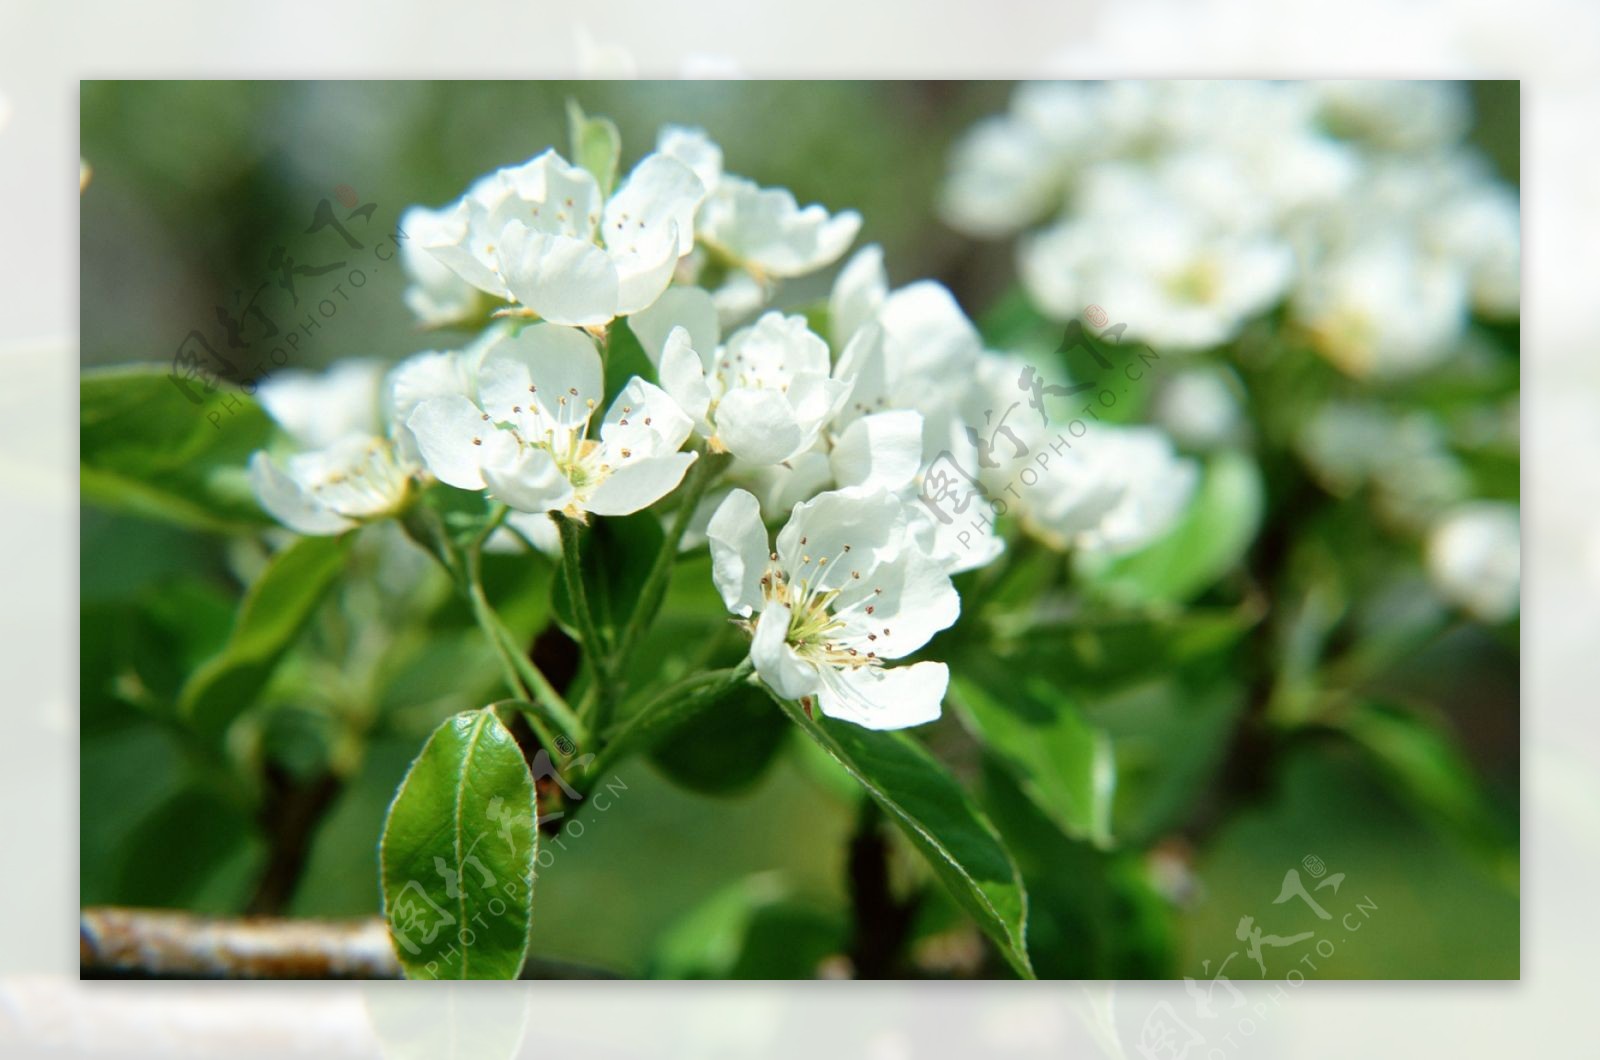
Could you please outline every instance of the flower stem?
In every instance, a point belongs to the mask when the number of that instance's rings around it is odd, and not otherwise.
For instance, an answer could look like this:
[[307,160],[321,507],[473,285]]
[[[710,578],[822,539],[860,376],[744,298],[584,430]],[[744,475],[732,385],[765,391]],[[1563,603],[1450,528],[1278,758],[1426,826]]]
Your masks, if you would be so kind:
[[629,656],[648,627],[666,590],[672,568],[690,520],[710,485],[730,460],[726,455],[702,453],[689,472],[674,519],[663,539],[662,545],[640,589],[636,604],[618,640],[614,658],[620,662]]
[[603,735],[603,746],[587,772],[588,777],[598,777],[618,761],[649,746],[684,720],[712,704],[745,680],[753,670],[753,663],[747,658],[734,667],[693,674],[669,686],[643,706],[613,733]]
[[582,642],[583,656],[590,667],[595,693],[592,702],[593,728],[596,733],[603,732],[609,716],[612,694],[613,660],[595,622],[583,578],[581,563],[581,542],[578,522],[558,514],[553,516],[558,526],[562,548],[562,562],[564,581]]
[[420,504],[413,506],[401,521],[404,529],[440,563],[469,602],[475,619],[501,664],[503,678],[513,694],[532,708],[527,713],[537,736],[549,749],[556,746],[550,726],[581,745],[585,732],[576,714],[517,644],[488,599],[481,577],[481,551],[483,544],[507,516],[506,506],[497,504],[482,527],[462,547],[458,547],[435,512]]
[[531,724],[542,743],[550,750],[556,747],[549,725],[555,725],[556,731],[582,745],[583,727],[576,714],[538,668],[528,659],[489,602],[481,580],[478,550],[474,547],[466,555],[466,588],[475,619],[499,657],[507,684],[518,698],[530,708],[526,710]]

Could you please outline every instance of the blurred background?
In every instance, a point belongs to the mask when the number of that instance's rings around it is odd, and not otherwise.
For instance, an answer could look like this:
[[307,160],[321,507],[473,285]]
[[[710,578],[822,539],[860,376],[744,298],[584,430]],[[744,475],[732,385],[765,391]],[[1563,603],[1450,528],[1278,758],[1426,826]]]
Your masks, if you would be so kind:
[[[865,217],[859,244],[882,243],[893,283],[941,279],[975,320],[991,319],[1015,281],[1011,247],[968,240],[939,223],[936,206],[951,144],[980,117],[1004,110],[1013,86],[996,82],[83,83],[80,151],[93,176],[81,204],[81,354],[83,367],[169,360],[191,330],[215,331],[221,306],[245,322],[255,296],[288,332],[324,298],[340,300],[296,349],[293,368],[317,368],[350,356],[395,360],[421,349],[449,347],[457,336],[419,331],[404,307],[401,271],[375,265],[361,289],[331,292],[339,274],[298,275],[295,307],[278,283],[286,260],[310,269],[365,255],[410,204],[444,205],[478,175],[566,142],[566,100],[619,123],[626,167],[651,148],[663,123],[700,125],[725,148],[728,170]],[[1139,885],[1074,897],[1069,860],[1051,870],[1085,910],[1080,960],[1057,975],[1204,975],[1235,948],[1239,916],[1270,911],[1286,869],[1319,857],[1376,906],[1374,927],[1321,962],[1316,977],[1518,976],[1519,904],[1514,848],[1518,815],[1519,657],[1515,632],[1462,623],[1382,672],[1382,689],[1428,707],[1452,745],[1444,759],[1403,740],[1394,755],[1423,755],[1433,783],[1402,784],[1342,740],[1303,740],[1247,781],[1222,775],[1221,750],[1194,767],[1148,749],[1225,738],[1204,730],[1204,704],[1177,715],[1135,697],[1100,708],[1124,761],[1151,774],[1195,768],[1250,789],[1239,811],[1199,830],[1177,829],[1131,865]],[[160,695],[225,635],[240,572],[253,562],[210,537],[87,508],[82,517],[81,901],[238,912],[259,897],[272,824],[248,819],[139,700]],[[777,747],[777,766],[731,796],[686,788],[643,761],[625,766],[626,791],[560,852],[538,883],[535,953],[629,973],[696,970],[681,941],[717,922],[718,895],[755,889],[794,938],[828,937],[844,914],[844,852],[855,810],[795,741]],[[378,912],[375,840],[394,789],[426,731],[448,711],[476,705],[469,690],[418,686],[422,663],[370,675],[378,710],[349,781],[327,793],[294,896],[282,911],[301,916],[354,916]],[[1471,139],[1513,186],[1519,181],[1519,97],[1516,82],[1474,83]],[[290,713],[269,750],[288,772],[331,753],[336,738]],[[321,201],[375,206],[349,227],[356,246],[312,222]],[[791,304],[826,294],[827,276],[784,290]],[[1199,803],[1166,811],[1174,821],[1205,815]],[[739,973],[786,975],[793,967],[756,965]],[[458,668],[483,662],[452,644]],[[1368,519],[1353,498],[1347,521]],[[143,688],[128,687],[130,659]],[[1492,850],[1471,837],[1499,836]]]

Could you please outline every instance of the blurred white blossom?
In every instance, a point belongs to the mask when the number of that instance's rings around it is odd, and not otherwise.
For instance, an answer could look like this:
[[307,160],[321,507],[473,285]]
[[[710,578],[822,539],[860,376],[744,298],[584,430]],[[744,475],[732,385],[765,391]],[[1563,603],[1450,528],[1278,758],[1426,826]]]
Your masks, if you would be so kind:
[[1520,593],[1520,513],[1517,504],[1476,500],[1452,509],[1432,528],[1427,541],[1427,569],[1441,594],[1476,617],[1491,622],[1503,621],[1518,614]]

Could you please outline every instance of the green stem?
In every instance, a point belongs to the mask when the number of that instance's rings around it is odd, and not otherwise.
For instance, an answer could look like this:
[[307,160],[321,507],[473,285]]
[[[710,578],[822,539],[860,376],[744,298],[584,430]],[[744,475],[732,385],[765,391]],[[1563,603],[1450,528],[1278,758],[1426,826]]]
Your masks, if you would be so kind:
[[479,549],[475,546],[466,553],[466,588],[475,618],[500,658],[508,684],[516,696],[533,709],[526,711],[537,734],[548,748],[555,745],[545,724],[553,724],[562,733],[577,742],[582,743],[583,725],[564,699],[520,648],[490,603],[482,584]]
[[569,705],[519,647],[489,601],[481,579],[481,547],[508,514],[507,506],[498,503],[481,529],[461,549],[456,546],[436,512],[416,503],[406,513],[401,522],[406,531],[437,559],[468,600],[475,620],[501,663],[503,677],[514,696],[534,709],[528,710],[530,723],[541,742],[550,749],[556,746],[550,725],[581,745],[584,739],[583,727]]
[[666,589],[671,571],[690,521],[709,487],[728,462],[728,456],[702,453],[690,471],[682,492],[679,507],[650,570],[641,586],[636,604],[624,629],[619,637],[615,657],[619,661],[628,658],[647,628]]
[[597,733],[604,730],[608,708],[611,698],[612,660],[595,622],[584,583],[581,565],[581,542],[578,522],[558,514],[554,516],[559,531],[562,548],[562,567],[567,593],[573,609],[582,641],[583,656],[590,668],[595,690],[594,703],[595,719],[594,728]]
[[753,663],[747,658],[734,667],[694,674],[666,688],[611,734],[601,733],[605,743],[585,775],[597,778],[622,759],[647,747],[689,717],[712,704],[748,678],[753,670]]

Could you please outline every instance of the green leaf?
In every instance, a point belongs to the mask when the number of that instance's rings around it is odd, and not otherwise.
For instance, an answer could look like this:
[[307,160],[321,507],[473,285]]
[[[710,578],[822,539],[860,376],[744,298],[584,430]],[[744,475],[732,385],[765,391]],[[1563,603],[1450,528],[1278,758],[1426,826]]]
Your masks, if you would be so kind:
[[1156,892],[1145,864],[1145,852],[1137,849],[1104,850],[1066,836],[1017,785],[1013,771],[986,754],[983,772],[983,804],[1019,865],[1029,897],[1027,940],[1031,962],[1041,976],[1053,979],[1166,978],[1174,975],[1176,959],[1172,903]]
[[116,879],[117,902],[128,905],[182,908],[196,912],[223,914],[235,911],[248,893],[251,878],[258,870],[263,848],[250,815],[212,790],[190,783],[172,794],[124,836]]
[[455,714],[434,731],[403,781],[390,808],[379,847],[385,912],[399,961],[410,979],[516,979],[528,949],[538,829],[533,780],[514,738],[491,708]]
[[[246,468],[250,454],[264,445],[272,431],[271,421],[252,398],[219,387],[209,395],[198,384],[190,383],[188,395],[167,369],[151,366],[84,372],[80,386],[80,488],[83,499],[108,508],[206,530],[236,530],[267,522],[249,487]],[[201,404],[192,403],[190,395],[203,398]]]
[[998,645],[986,645],[983,652],[963,653],[960,670],[985,666],[997,656],[1004,659],[1012,672],[1048,674],[1075,692],[1084,689],[1106,690],[1148,680],[1154,675],[1216,659],[1233,650],[1261,617],[1254,606],[1229,609],[1194,609],[1179,613],[1132,613],[1078,618],[1068,621],[1031,625],[1014,634],[1002,635]]
[[1125,605],[1188,602],[1242,562],[1261,524],[1264,496],[1261,471],[1253,460],[1240,453],[1230,451],[1217,454],[1208,461],[1194,499],[1177,524],[1157,541],[1134,554],[1109,560],[1081,555],[1079,569],[1099,594]]
[[1169,673],[1110,694],[1085,699],[1086,719],[1110,739],[1117,770],[1112,829],[1122,847],[1136,847],[1153,841],[1191,818],[1197,805],[1213,787],[1246,701],[1243,685],[1229,674]]
[[656,368],[637,337],[625,320],[617,320],[608,333],[605,347],[606,385],[604,407],[609,409],[633,376],[637,376],[649,382],[658,382]]
[[719,698],[715,702],[678,723],[657,744],[649,758],[656,768],[682,786],[702,794],[729,795],[745,791],[761,777],[777,756],[791,728],[758,687],[740,685]]
[[619,166],[621,146],[620,134],[615,123],[609,119],[587,117],[576,100],[568,99],[567,106],[572,154],[575,163],[593,175],[600,186],[602,197],[608,197],[614,187]]
[[969,666],[954,681],[952,701],[975,736],[1008,765],[1026,796],[1066,834],[1105,847],[1111,843],[1110,821],[1115,772],[1110,743],[1105,734],[1088,725],[1078,708],[1042,674],[996,664],[975,671]]
[[1460,747],[1447,734],[1410,711],[1386,704],[1366,704],[1343,716],[1338,727],[1362,747],[1378,765],[1392,788],[1419,812],[1478,853],[1500,864],[1515,879],[1514,829],[1494,811],[1492,803]]
[[304,628],[311,613],[342,569],[352,536],[312,537],[299,539],[276,555],[242,600],[232,632],[222,650],[191,675],[180,692],[179,709],[203,734],[217,735],[252,702],[265,685],[278,661]]
[[[646,511],[631,516],[595,519],[588,530],[581,533],[581,571],[589,607],[606,651],[614,650],[617,638],[639,600],[639,592],[660,550],[664,536],[659,520]],[[553,601],[556,616],[571,634],[577,635],[578,623],[563,579],[557,578]]]
[[1025,946],[1027,898],[1016,866],[992,826],[948,771],[919,744],[902,733],[873,731],[824,717],[809,720],[797,704],[774,697],[797,724],[853,776],[922,853],[954,898],[992,940],[1009,963],[1022,977],[1033,978]]
[[[843,950],[847,938],[842,916],[807,904],[794,895],[778,873],[764,873],[741,879],[718,890],[669,927],[656,942],[647,975],[659,979],[814,979],[822,960]],[[768,713],[782,720],[764,701]]]

